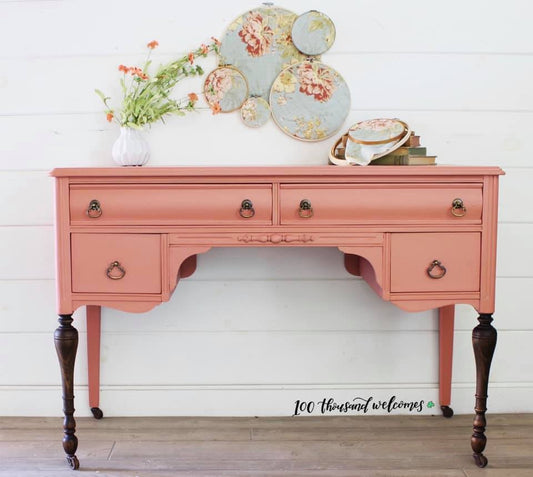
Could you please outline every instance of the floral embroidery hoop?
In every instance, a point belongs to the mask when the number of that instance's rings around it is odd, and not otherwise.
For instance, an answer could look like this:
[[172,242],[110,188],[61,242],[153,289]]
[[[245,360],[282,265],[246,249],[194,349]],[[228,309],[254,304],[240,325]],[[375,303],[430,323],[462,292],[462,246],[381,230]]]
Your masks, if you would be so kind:
[[339,130],[344,122],[350,110],[350,92],[347,84],[338,72],[325,64],[312,60],[307,60],[290,66],[281,72],[273,83],[270,94],[270,105],[274,121],[282,131],[292,137],[305,141],[319,141],[329,138]]
[[261,97],[253,96],[245,101],[240,110],[242,119],[245,125],[249,127],[256,128],[261,126],[267,123],[271,115],[270,107],[267,101]]
[[291,28],[297,15],[289,10],[277,7],[266,6],[250,10],[237,17],[228,27],[221,40],[219,55],[221,65],[229,64],[239,69],[247,79],[251,96],[260,96],[267,100],[272,83],[281,70],[290,64],[304,60],[305,56],[297,50],[291,39]]
[[328,16],[321,12],[315,10],[311,10],[297,17],[292,26],[291,33],[292,40],[297,49],[304,54],[314,56],[323,54],[332,47],[336,35],[336,31],[334,23]]
[[236,110],[240,108],[246,100],[248,96],[248,84],[244,75],[237,68],[228,65],[218,67],[209,73],[204,82],[204,96],[210,108],[219,112],[228,113]]
[[394,151],[407,141],[410,135],[410,128],[405,122],[398,119],[379,118],[359,122],[351,126],[347,134],[347,139],[345,142],[345,160],[350,164],[368,165],[372,160],[380,158]]

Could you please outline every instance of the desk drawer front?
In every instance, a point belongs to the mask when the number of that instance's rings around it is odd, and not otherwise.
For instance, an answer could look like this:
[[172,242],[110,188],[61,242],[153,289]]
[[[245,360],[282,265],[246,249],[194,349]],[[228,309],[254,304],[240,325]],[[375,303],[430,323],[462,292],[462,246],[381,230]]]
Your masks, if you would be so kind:
[[[481,184],[471,185],[467,184],[455,185],[442,184],[426,185],[385,185],[381,184],[349,185],[291,185],[281,185],[281,224],[291,224],[320,223],[324,224],[341,225],[384,223],[466,223],[481,223],[482,197]],[[454,199],[461,199],[465,209],[451,209]],[[312,208],[312,212],[300,209],[301,202],[306,199]]]
[[72,234],[71,238],[72,254],[72,284],[73,292],[92,293],[161,293],[161,239],[159,234],[144,234],[140,235],[126,234]]
[[[272,223],[272,185],[222,185],[200,184],[169,185],[163,184],[154,185],[146,184],[131,185],[127,184],[111,185],[72,185],[70,192],[70,215],[72,225],[208,225],[241,225],[246,224],[267,225]],[[253,214],[250,209],[243,210],[241,215],[241,207],[246,199],[252,202]],[[88,212],[92,201],[98,201],[96,209]]]
[[480,242],[481,238],[479,233],[393,233],[391,239],[391,292],[428,292],[451,291],[473,292],[480,290]]

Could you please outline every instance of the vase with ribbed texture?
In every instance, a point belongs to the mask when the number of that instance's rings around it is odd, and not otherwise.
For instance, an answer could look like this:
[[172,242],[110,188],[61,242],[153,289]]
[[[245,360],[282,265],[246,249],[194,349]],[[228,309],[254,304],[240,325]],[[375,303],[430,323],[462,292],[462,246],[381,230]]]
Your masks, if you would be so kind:
[[149,145],[145,138],[142,130],[128,127],[121,127],[120,135],[113,145],[112,150],[112,155],[114,162],[121,166],[142,166],[148,162],[150,155]]

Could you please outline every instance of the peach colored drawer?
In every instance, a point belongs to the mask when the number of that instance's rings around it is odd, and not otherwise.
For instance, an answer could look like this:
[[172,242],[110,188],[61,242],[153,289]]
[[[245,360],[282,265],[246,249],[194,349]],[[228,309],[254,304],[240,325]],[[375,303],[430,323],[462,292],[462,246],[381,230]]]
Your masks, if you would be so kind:
[[[247,185],[233,184],[225,185],[203,184],[134,184],[89,185],[72,185],[70,189],[70,217],[72,225],[211,225],[246,224],[267,225],[272,223],[272,188],[270,184]],[[247,198],[252,202],[254,213],[252,217],[244,218],[239,214],[242,204]],[[98,201],[99,209],[88,214],[88,210],[92,201]],[[245,210],[242,215],[251,215],[250,210]]]
[[[281,189],[281,224],[293,224],[316,223],[338,225],[389,223],[387,224],[424,223],[480,223],[482,206],[482,184],[460,184],[456,185],[446,184],[423,185],[365,184],[357,185],[347,184],[319,185],[282,184]],[[462,217],[454,216],[452,212],[453,199],[461,199],[467,211]],[[312,217],[304,217],[310,215],[309,211],[300,211],[300,202],[305,199],[309,201],[313,210]],[[455,213],[462,214],[463,210],[455,209]]]
[[[72,234],[71,239],[72,267],[72,291],[88,293],[141,293],[154,294],[161,293],[161,237],[157,234]],[[117,261],[118,265],[112,266]]]
[[[479,233],[393,233],[391,237],[391,292],[428,292],[451,291],[472,292],[480,290],[480,242],[481,238]],[[435,278],[430,277],[427,270],[432,267],[434,261],[440,262],[440,266],[436,264],[430,272]]]

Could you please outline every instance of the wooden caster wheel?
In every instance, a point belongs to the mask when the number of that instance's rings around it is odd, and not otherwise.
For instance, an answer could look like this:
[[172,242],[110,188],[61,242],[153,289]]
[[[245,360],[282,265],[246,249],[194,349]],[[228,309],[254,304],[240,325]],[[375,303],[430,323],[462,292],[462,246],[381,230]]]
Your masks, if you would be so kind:
[[478,467],[483,468],[487,466],[488,461],[486,457],[482,454],[478,454],[474,453],[473,456],[475,462]]
[[91,411],[94,417],[94,418],[98,420],[103,418],[103,414],[102,410],[98,407],[95,407],[91,408]]
[[66,457],[67,462],[69,466],[72,470],[76,470],[79,469],[79,462],[78,458],[74,455],[70,456],[70,455]]
[[450,407],[446,405],[445,406],[441,406],[441,410],[444,417],[447,418],[451,418],[454,414],[453,409]]

